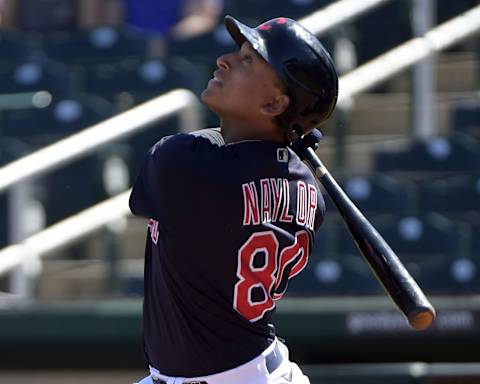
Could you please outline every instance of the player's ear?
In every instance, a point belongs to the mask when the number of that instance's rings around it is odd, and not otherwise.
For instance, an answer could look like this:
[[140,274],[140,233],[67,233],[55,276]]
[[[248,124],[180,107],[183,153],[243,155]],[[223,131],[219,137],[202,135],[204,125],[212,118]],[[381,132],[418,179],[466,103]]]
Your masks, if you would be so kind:
[[290,102],[289,96],[284,94],[278,94],[271,98],[268,102],[264,104],[261,108],[262,113],[266,115],[272,116],[272,117],[280,115],[287,109]]

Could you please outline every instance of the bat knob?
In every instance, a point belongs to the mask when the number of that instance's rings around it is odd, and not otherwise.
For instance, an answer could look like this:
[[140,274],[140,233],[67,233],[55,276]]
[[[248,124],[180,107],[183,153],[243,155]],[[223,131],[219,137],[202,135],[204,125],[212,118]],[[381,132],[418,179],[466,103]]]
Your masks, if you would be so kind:
[[424,308],[420,311],[409,314],[408,319],[410,325],[416,330],[424,330],[430,327],[435,319],[436,315],[435,311],[433,307],[429,308]]
[[292,150],[303,160],[305,156],[304,157],[304,153],[307,148],[312,148],[315,150],[318,146],[318,144],[323,137],[322,133],[317,129],[313,129],[312,131],[305,135],[295,140],[291,145]]

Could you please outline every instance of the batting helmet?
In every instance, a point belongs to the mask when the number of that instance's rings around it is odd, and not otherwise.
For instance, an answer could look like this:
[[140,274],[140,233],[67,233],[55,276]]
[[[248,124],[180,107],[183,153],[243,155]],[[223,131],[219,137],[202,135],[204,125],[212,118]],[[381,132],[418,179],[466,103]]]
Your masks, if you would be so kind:
[[324,47],[314,35],[294,20],[282,17],[270,20],[252,29],[230,16],[225,16],[225,25],[228,31],[239,46],[248,40],[259,55],[271,65],[286,87],[292,103],[289,108],[288,118],[285,122],[289,131],[292,130],[300,134],[306,133],[323,123],[332,113],[337,100],[338,90],[338,77],[332,59]]

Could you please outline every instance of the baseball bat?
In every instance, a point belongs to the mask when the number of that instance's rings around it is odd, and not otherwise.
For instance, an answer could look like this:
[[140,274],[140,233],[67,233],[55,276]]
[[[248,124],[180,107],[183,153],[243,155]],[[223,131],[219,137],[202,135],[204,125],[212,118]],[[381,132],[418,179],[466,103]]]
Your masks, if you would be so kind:
[[411,327],[417,330],[427,329],[434,321],[436,313],[434,308],[418,285],[395,253],[373,226],[349,198],[323,164],[314,151],[322,134],[317,130],[317,138],[314,134],[295,149],[300,149],[303,158],[310,166],[340,213],[356,244],[363,257],[383,286],[385,290],[400,310],[406,317]]

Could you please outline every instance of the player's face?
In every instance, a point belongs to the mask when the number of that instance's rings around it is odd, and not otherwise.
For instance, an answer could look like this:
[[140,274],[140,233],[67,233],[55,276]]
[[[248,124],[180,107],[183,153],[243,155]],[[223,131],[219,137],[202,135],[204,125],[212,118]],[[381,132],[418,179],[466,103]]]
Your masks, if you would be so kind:
[[255,52],[250,43],[245,42],[238,51],[219,57],[217,61],[217,69],[202,94],[202,99],[208,107],[218,114],[220,118],[228,120],[255,121],[260,118],[267,118],[268,113],[276,114],[276,106],[271,107],[272,100],[281,95],[285,97],[279,86],[280,81],[272,67]]

